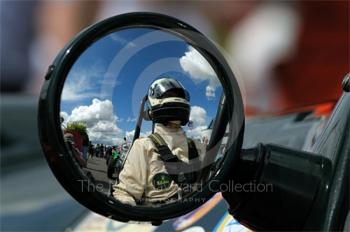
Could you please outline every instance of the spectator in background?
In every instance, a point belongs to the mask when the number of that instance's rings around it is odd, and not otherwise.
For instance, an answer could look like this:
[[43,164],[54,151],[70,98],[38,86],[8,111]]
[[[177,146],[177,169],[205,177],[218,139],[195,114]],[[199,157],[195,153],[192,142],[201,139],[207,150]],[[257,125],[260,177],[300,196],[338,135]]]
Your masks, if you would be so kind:
[[100,150],[99,155],[100,153],[100,158],[104,158],[104,145],[102,144],[100,144]]
[[89,143],[90,143],[88,134],[85,132],[81,134],[82,138],[82,151],[84,159],[87,160],[88,158]]
[[124,137],[123,141],[124,139],[124,141],[121,146],[122,151],[125,153],[129,150],[129,146],[130,147],[128,142],[127,141],[126,137]]
[[65,133],[64,136],[66,143],[70,151],[72,152],[73,156],[81,168],[83,168],[87,167],[87,164],[85,159],[84,159],[82,154],[77,148],[74,141],[74,137],[73,134],[69,133]]
[[100,153],[99,155],[100,151],[100,144],[97,144],[95,148],[95,153],[96,157],[99,157]]
[[119,182],[119,173],[122,168],[122,164],[119,150],[114,146],[112,146],[110,152],[111,150],[111,155],[110,155],[108,164],[107,165],[107,175],[109,179],[116,179],[117,182]]
[[106,161],[106,165],[108,166],[109,163],[112,155],[113,146],[110,146],[106,147],[106,155],[105,153]]
[[94,153],[94,146],[91,142],[90,140],[89,142],[89,154],[88,159],[90,156],[92,160],[93,159]]

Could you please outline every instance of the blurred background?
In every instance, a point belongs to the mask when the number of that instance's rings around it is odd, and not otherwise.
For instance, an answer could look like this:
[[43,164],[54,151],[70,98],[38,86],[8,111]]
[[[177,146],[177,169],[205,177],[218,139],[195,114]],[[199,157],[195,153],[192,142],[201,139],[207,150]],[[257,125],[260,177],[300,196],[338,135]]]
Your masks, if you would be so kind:
[[37,101],[47,68],[61,48],[78,32],[93,23],[117,14],[138,11],[160,12],[180,19],[194,26],[214,41],[222,48],[239,80],[244,97],[247,117],[256,117],[284,114],[317,106],[325,113],[330,111],[341,94],[341,80],[350,71],[349,22],[349,1],[183,1],[125,1],[66,1],[30,1],[2,0],[0,17],[1,83],[1,209],[0,222],[2,231],[61,231],[72,227],[87,214],[87,210],[71,198],[58,183],[47,166],[39,144],[36,120]]

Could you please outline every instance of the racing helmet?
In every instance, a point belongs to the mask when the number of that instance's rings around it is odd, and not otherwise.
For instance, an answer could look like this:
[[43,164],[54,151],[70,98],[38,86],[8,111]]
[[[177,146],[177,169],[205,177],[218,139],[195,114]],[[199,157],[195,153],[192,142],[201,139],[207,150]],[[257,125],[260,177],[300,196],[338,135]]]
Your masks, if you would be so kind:
[[148,93],[148,105],[149,107],[147,111],[149,119],[156,123],[160,123],[165,124],[171,121],[179,121],[182,126],[186,125],[189,121],[190,109],[190,97],[188,92],[179,81],[168,77],[164,77],[153,82],[150,87]]

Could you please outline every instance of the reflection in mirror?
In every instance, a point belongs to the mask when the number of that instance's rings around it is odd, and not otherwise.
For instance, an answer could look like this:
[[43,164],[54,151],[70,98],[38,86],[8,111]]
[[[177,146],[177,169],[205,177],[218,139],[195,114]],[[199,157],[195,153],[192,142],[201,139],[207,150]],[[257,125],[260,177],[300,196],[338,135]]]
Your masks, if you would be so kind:
[[[102,193],[125,204],[134,205],[154,206],[185,199],[194,192],[201,190],[201,186],[219,170],[225,147],[225,138],[221,139],[217,151],[210,164],[203,163],[212,129],[223,92],[222,86],[210,64],[196,49],[180,38],[171,33],[155,29],[138,27],[120,30],[107,35],[93,43],[76,61],[67,75],[61,98],[61,125],[65,140],[75,163],[91,181],[89,190]],[[201,171],[204,166],[209,167],[210,171],[209,175],[202,175]]]

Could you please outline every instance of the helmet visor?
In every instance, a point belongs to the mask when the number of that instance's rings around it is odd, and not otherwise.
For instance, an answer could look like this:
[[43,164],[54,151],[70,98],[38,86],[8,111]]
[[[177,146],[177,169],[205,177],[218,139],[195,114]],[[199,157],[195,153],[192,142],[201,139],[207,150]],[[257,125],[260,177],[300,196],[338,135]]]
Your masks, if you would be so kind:
[[171,97],[177,97],[185,99],[190,102],[190,97],[188,91],[177,81],[173,79],[167,79],[165,80],[155,84],[150,90],[149,95],[154,98],[161,99]]

